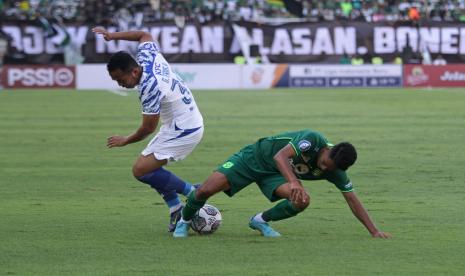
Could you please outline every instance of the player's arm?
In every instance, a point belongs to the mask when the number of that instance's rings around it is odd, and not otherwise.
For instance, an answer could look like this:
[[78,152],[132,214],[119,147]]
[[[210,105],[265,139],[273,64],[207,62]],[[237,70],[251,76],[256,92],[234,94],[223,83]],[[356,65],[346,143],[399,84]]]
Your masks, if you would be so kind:
[[114,40],[118,40],[137,41],[140,43],[153,41],[153,39],[150,33],[143,31],[136,31],[114,32],[108,32],[105,28],[99,27],[95,27],[91,30],[95,33],[102,35],[106,41]]
[[111,148],[114,147],[120,147],[143,140],[149,135],[155,131],[157,127],[159,119],[159,114],[143,114],[142,124],[133,134],[126,136],[113,136],[109,137],[107,143],[107,147]]
[[349,192],[344,192],[342,193],[350,208],[353,213],[357,218],[367,229],[370,233],[372,237],[386,238],[390,238],[391,236],[390,234],[379,231],[370,217],[368,213],[361,202],[358,198],[354,191]]
[[285,178],[290,185],[291,189],[291,201],[296,202],[305,202],[307,199],[306,193],[299,179],[295,175],[291,166],[288,160],[296,155],[294,148],[289,144],[283,148],[275,154],[273,158],[275,163],[276,163],[277,167],[280,172]]

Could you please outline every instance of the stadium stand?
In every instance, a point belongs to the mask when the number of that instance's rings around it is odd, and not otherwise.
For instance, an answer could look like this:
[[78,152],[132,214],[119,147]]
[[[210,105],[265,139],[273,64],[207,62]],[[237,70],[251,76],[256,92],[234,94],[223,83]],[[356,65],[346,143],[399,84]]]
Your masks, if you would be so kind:
[[75,0],[40,0],[20,1],[2,0],[0,4],[1,17],[5,19],[11,18],[24,20],[37,18],[38,16],[49,17],[61,17],[66,22],[90,22],[101,24],[130,17],[136,17],[141,24],[168,20],[172,20],[177,16],[183,16],[187,19],[195,19],[201,22],[220,20],[258,20],[266,18],[301,18],[305,20],[317,22],[339,20],[352,20],[370,22],[408,20],[417,21],[423,19],[435,21],[447,21],[452,22],[465,21],[465,0],[445,1],[441,0],[431,1],[403,1],[387,0],[365,1],[356,0],[350,1],[345,0],[337,1],[303,1],[281,0],[200,0],[191,1],[139,0],[132,1],[116,0],[106,0],[102,1],[90,0],[79,1]]

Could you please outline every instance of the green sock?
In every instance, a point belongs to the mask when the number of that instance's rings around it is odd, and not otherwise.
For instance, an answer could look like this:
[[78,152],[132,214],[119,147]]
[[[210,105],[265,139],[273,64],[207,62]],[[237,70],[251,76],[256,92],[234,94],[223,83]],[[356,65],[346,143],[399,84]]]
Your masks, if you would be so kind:
[[188,221],[190,221],[196,212],[205,204],[206,200],[197,200],[195,196],[195,190],[192,190],[187,197],[187,202],[182,211],[182,216],[183,220]]
[[301,211],[295,208],[289,200],[284,200],[279,203],[270,209],[264,212],[263,211],[262,218],[266,221],[276,221],[286,219],[297,215]]

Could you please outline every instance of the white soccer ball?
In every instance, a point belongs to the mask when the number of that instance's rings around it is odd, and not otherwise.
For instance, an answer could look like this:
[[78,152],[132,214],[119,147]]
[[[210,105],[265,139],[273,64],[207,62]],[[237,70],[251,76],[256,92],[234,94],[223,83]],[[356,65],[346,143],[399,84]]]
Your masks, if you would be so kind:
[[210,234],[215,232],[219,227],[222,221],[222,217],[220,211],[214,206],[207,204],[205,204],[202,208],[197,211],[192,219],[191,228],[195,231],[200,234]]

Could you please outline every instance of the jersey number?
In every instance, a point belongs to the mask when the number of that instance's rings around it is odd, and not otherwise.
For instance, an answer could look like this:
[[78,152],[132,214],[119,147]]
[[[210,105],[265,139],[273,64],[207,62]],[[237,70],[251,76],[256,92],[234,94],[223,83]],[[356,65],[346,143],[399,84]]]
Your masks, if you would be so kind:
[[182,99],[183,102],[187,105],[191,103],[192,102],[192,98],[190,97],[190,93],[189,89],[176,79],[173,79],[172,81],[171,90],[174,92],[177,85],[179,86],[179,90],[184,97]]
[[310,171],[308,167],[309,166],[307,166],[303,164],[298,164],[293,166],[294,172],[299,175],[303,175],[308,173]]

